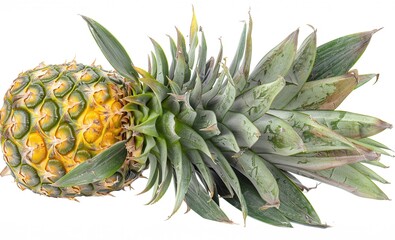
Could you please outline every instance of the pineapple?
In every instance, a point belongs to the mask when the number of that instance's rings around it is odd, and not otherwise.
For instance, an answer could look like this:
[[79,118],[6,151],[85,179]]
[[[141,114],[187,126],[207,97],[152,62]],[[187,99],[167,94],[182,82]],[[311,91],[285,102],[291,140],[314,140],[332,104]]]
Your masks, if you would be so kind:
[[32,70],[21,73],[6,93],[4,105],[1,111],[1,120],[2,146],[5,160],[10,171],[20,188],[28,188],[35,192],[53,197],[73,197],[83,195],[100,195],[121,189],[132,182],[137,176],[133,169],[131,161],[124,161],[123,166],[105,180],[83,185],[60,188],[52,185],[72,169],[118,142],[126,138],[124,127],[127,114],[121,110],[124,105],[123,98],[128,95],[129,89],[120,76],[113,72],[107,72],[96,66],[86,66],[73,62],[57,65],[48,65],[41,64]]
[[207,58],[207,45],[203,31],[198,26],[195,14],[193,14],[188,43],[178,28],[176,41],[170,36],[170,58],[166,57],[164,50],[155,40],[151,39],[154,50],[150,56],[147,70],[136,67],[118,40],[104,27],[92,19],[83,17],[99,47],[117,72],[107,72],[96,66],[87,66],[73,62],[59,65],[40,66],[20,75],[6,94],[1,115],[1,144],[7,166],[2,174],[11,173],[20,187],[53,197],[68,197],[102,195],[124,188],[140,177],[145,170],[149,171],[144,192],[152,190],[151,204],[160,200],[174,180],[175,186],[175,204],[171,215],[175,214],[184,200],[188,207],[204,218],[216,221],[231,222],[220,207],[220,197],[242,211],[244,222],[248,215],[261,221],[278,226],[291,226],[292,222],[314,226],[323,226],[316,212],[303,193],[306,188],[295,176],[300,175],[341,188],[358,196],[376,199],[389,199],[386,195],[372,180],[387,183],[383,178],[371,170],[368,165],[384,166],[378,161],[382,154],[389,155],[389,148],[370,137],[392,126],[377,118],[355,113],[335,110],[352,91],[379,75],[361,74],[351,68],[362,54],[376,30],[348,35],[316,47],[316,31],[312,32],[298,48],[298,30],[292,33],[262,58],[254,68],[250,70],[252,49],[252,20],[245,24],[235,56],[229,66],[223,57],[222,44],[217,57]]

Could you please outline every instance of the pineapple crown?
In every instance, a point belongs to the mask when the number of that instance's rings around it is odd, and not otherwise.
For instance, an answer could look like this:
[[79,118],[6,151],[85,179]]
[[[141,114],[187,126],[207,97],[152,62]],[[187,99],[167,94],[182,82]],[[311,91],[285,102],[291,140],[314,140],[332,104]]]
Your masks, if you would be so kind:
[[[365,50],[372,36],[377,30],[347,35],[317,47],[315,30],[298,46],[298,30],[294,31],[262,58],[250,73],[252,49],[252,19],[245,23],[235,55],[229,67],[223,59],[222,44],[216,58],[208,58],[204,32],[198,26],[195,14],[193,12],[188,45],[183,35],[177,28],[177,39],[169,38],[171,55],[168,59],[162,48],[155,40],[151,39],[155,51],[151,55],[147,71],[134,66],[124,48],[110,32],[94,20],[83,16],[95,40],[109,62],[131,87],[131,95],[125,98],[126,104],[122,110],[132,113],[131,123],[128,129],[134,137],[132,148],[141,150],[141,154],[133,158],[136,172],[150,167],[145,191],[153,190],[152,204],[160,200],[174,178],[176,191],[175,204],[171,216],[179,209],[184,200],[192,210],[207,219],[224,222],[232,222],[219,206],[219,196],[241,210],[245,221],[247,215],[274,225],[290,227],[292,222],[315,226],[323,226],[316,212],[302,192],[306,188],[293,174],[299,174],[346,190],[363,197],[382,199],[388,198],[372,180],[385,181],[362,163],[381,165],[378,161],[380,154],[390,155],[386,146],[369,137],[391,126],[387,123],[376,118],[354,113],[334,110],[352,91],[379,75],[375,74],[359,75],[357,71],[349,71]],[[129,145],[122,141],[73,170],[54,184],[58,186],[79,185],[104,179],[114,173],[123,164]]]

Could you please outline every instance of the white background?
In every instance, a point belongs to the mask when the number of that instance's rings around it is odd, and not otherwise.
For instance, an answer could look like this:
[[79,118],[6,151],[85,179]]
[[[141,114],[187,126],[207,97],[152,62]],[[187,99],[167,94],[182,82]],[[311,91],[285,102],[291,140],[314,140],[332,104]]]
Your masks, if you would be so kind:
[[[175,35],[175,25],[188,34],[192,3],[195,7],[199,23],[205,31],[210,54],[216,56],[219,44],[218,38],[222,37],[225,56],[233,57],[242,27],[241,21],[247,19],[250,7],[254,21],[253,35],[254,53],[253,63],[257,62],[264,54],[294,30],[300,27],[302,36],[306,36],[311,29],[305,25],[310,24],[318,29],[318,42],[322,43],[346,34],[385,27],[373,37],[370,46],[356,66],[361,73],[380,73],[380,80],[374,85],[370,83],[354,92],[339,108],[379,117],[391,123],[395,123],[394,105],[395,95],[394,71],[395,5],[392,1],[377,0],[373,1],[348,1],[342,0],[320,1],[309,0],[265,1],[207,1],[176,0],[158,1],[149,0],[139,1],[69,0],[65,1],[43,0],[30,1],[15,0],[0,2],[0,64],[1,74],[0,95],[4,94],[19,72],[34,67],[42,61],[55,64],[74,59],[89,65],[93,60],[109,69],[109,65],[100,52],[79,14],[90,16],[108,28],[124,45],[136,65],[146,67],[147,55],[152,48],[148,37],[153,37],[167,48],[168,40],[165,34]],[[240,213],[225,203],[221,204],[235,224],[224,224],[204,220],[192,212],[184,215],[185,205],[171,220],[166,220],[173,207],[173,190],[169,191],[162,201],[152,206],[144,206],[151,194],[137,195],[144,185],[144,179],[134,183],[135,189],[114,193],[115,197],[79,198],[79,203],[64,199],[53,199],[20,190],[14,185],[12,177],[0,178],[0,239],[118,239],[305,239],[394,239],[394,231],[395,201],[377,201],[359,198],[348,193],[322,184],[316,190],[306,193],[323,221],[333,227],[324,230],[297,225],[292,229],[273,227],[249,218],[245,228]],[[393,168],[376,170],[391,182],[395,182],[395,166],[392,158],[383,156],[383,162]],[[375,137],[395,149],[394,131],[387,131]],[[395,197],[394,185],[379,185],[391,198]],[[6,166],[1,160],[0,168]]]

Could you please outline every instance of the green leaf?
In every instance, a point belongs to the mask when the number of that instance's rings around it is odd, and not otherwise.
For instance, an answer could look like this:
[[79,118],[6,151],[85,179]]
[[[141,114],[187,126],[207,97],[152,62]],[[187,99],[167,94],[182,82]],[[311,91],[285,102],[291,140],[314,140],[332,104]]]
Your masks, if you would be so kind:
[[309,225],[311,226],[326,227],[326,226],[322,224],[318,216],[313,207],[308,200],[295,183],[290,180],[283,172],[276,167],[266,161],[263,161],[277,180],[277,182],[280,192],[280,200],[281,204],[279,209],[282,214],[292,221],[297,223]]
[[194,130],[190,127],[180,122],[176,121],[175,126],[175,131],[180,138],[180,142],[184,148],[189,149],[195,149],[200,151],[204,153],[209,157],[211,158],[212,157],[210,152],[204,139]]
[[246,41],[247,29],[247,25],[245,22],[243,29],[239,42],[235,55],[229,68],[230,75],[233,77],[238,69],[243,58],[244,51],[246,47]]
[[280,155],[291,155],[303,152],[306,150],[302,139],[294,129],[285,121],[275,116],[268,114],[262,115],[262,117],[252,123],[260,130],[261,135],[256,143],[252,146],[252,150],[257,153],[274,153]]
[[68,187],[75,186],[92,183],[98,181],[102,180],[111,176],[121,167],[125,160],[127,155],[126,145],[126,141],[120,141],[102,152],[94,157],[80,164],[58,180],[52,185],[58,187]]
[[316,54],[316,31],[313,31],[306,39],[302,44],[296,55],[295,60],[289,72],[285,77],[286,81],[291,83],[286,85],[276,97],[272,104],[271,108],[276,109],[282,109],[290,102],[292,98],[296,96],[307,80],[310,74],[315,60]]
[[[255,188],[247,178],[239,173],[238,177],[242,191],[242,193],[246,201],[248,209],[248,215],[258,220],[275,226],[288,227],[292,227],[289,221],[279,210],[275,208],[271,208],[264,210],[261,209],[262,206],[266,205],[266,203],[261,197]],[[241,209],[240,202],[236,196],[231,198],[228,197],[224,199],[236,208]]]
[[300,112],[292,111],[270,110],[269,113],[286,121],[290,124],[303,140],[305,147],[308,152],[324,151],[346,149],[354,149],[355,147],[349,140],[343,137],[325,126],[322,125],[315,121],[308,115]]
[[323,182],[345,190],[358,196],[362,197],[375,199],[380,200],[388,200],[388,198],[385,194],[377,185],[373,183],[371,179],[367,177],[351,166],[349,165],[345,165],[338,167],[334,168],[320,171],[312,172],[304,170],[296,169],[292,167],[285,166],[281,166],[282,169],[288,171]]
[[191,167],[190,162],[182,152],[182,148],[180,142],[176,142],[168,145],[168,156],[172,165],[173,169],[175,173],[176,181],[176,199],[174,208],[169,218],[179,209],[183,201],[188,190],[191,178],[192,171]]
[[137,132],[150,136],[157,137],[159,136],[156,128],[156,123],[158,116],[157,114],[151,114],[147,120],[137,125],[131,127],[130,130],[132,130],[137,133]]
[[168,70],[169,70],[167,59],[163,50],[159,44],[153,39],[151,37],[151,41],[154,47],[155,52],[156,56],[157,64],[157,75],[156,77],[157,81],[158,81],[164,85],[167,85],[167,79],[169,76]]
[[220,121],[229,110],[234,102],[236,95],[236,91],[235,89],[232,81],[227,81],[226,85],[219,91],[217,95],[208,102],[207,107],[209,109],[213,110],[218,118]]
[[263,160],[257,155],[249,150],[246,150],[239,154],[227,153],[224,154],[231,165],[249,179],[250,181],[255,187],[262,199],[266,201],[265,205],[259,206],[262,210],[273,207],[279,207],[280,203],[279,196],[279,191],[277,183],[270,171],[263,162]]
[[191,90],[190,95],[190,99],[189,97],[190,104],[193,109],[195,109],[199,106],[201,102],[202,92],[202,83],[200,77],[197,77],[195,80],[195,85],[193,89]]
[[210,149],[210,150],[213,154],[214,160],[215,158],[216,165],[218,165],[217,169],[214,168],[214,169],[220,177],[228,183],[229,183],[232,188],[237,196],[240,202],[244,221],[245,221],[248,213],[248,209],[243,194],[242,194],[240,185],[237,177],[231,166],[227,160],[219,150],[213,145],[209,142],[208,141],[208,145]]
[[161,137],[162,136],[171,144],[179,140],[180,138],[180,136],[178,136],[175,130],[175,116],[173,113],[166,111],[160,118],[158,122],[158,128],[161,133]]
[[392,125],[377,118],[360,114],[350,112],[340,111],[302,111],[311,116],[313,119],[345,137],[357,139],[369,137],[379,133],[384,130],[392,127]]
[[148,178],[146,186],[139,194],[142,194],[150,190],[154,185],[158,178],[159,170],[158,166],[158,162],[157,157],[151,154],[148,156],[149,162],[149,167],[150,171],[149,178]]
[[365,32],[357,33],[345,36],[335,39],[322,45],[317,48],[317,53],[316,60],[308,81],[316,80],[333,77],[340,75],[346,74],[357,61],[361,56],[367,47],[371,39],[372,35],[378,31],[377,29]]
[[217,121],[216,116],[214,112],[209,110],[205,110],[197,109],[197,114],[196,119],[199,119],[198,120],[194,122],[193,127],[196,131],[198,131],[201,136],[205,139],[215,136],[220,134],[220,132],[217,125]]
[[235,85],[237,95],[239,95],[244,89],[247,82],[250,70],[251,61],[252,55],[252,33],[253,23],[252,18],[250,12],[249,14],[249,22],[248,26],[246,42],[243,61],[239,69],[235,74],[233,78]]
[[[174,78],[174,74],[176,65],[177,52],[177,48],[176,44],[174,40],[171,36],[168,36],[170,45],[170,48],[172,60],[169,71],[169,79],[173,79]],[[155,59],[155,64],[156,62],[156,57]]]
[[260,85],[266,83],[270,83],[276,80],[280,76],[285,77],[292,66],[295,58],[297,46],[297,41],[299,30],[297,30],[292,33],[284,40],[278,45],[274,48],[262,58],[250,75],[247,83],[243,90],[243,92]]
[[221,40],[220,42],[220,49],[215,64],[212,69],[209,73],[207,77],[204,79],[202,79],[202,92],[203,94],[208,92],[210,90],[217,80],[218,77],[221,64],[223,52],[223,48]]
[[136,71],[137,71],[144,76],[138,80],[140,81],[149,87],[154,93],[157,97],[160,102],[162,102],[168,95],[168,88],[162,83],[153,78],[148,72],[146,72],[142,69],[135,67]]
[[105,28],[97,22],[90,18],[85,16],[81,16],[87,23],[90,31],[96,42],[100,48],[102,52],[112,66],[123,76],[132,80],[136,84],[138,77],[138,73],[134,70],[132,62],[126,51],[117,39]]
[[379,78],[379,74],[366,74],[362,75],[359,75],[358,78],[358,83],[356,87],[357,88],[361,87],[363,85],[373,79],[377,80],[375,81],[377,82]]
[[384,184],[388,184],[391,182],[389,182],[372,170],[363,164],[361,163],[357,163],[349,165],[351,166],[358,171],[364,175],[372,180],[374,180],[380,182]]
[[261,117],[270,109],[272,102],[276,96],[281,90],[285,86],[285,82],[282,76],[278,78],[278,79],[272,82],[266,84],[262,84],[252,88],[252,89],[243,93],[236,98],[230,110],[235,112],[242,113],[246,116],[249,120],[254,121]]
[[345,151],[333,151],[333,154],[326,156],[320,152],[312,156],[308,155],[284,156],[272,154],[258,154],[263,158],[268,161],[280,168],[284,165],[306,170],[309,171],[317,171],[324,170],[345,165],[368,160],[377,159],[379,155],[371,152]]
[[306,83],[301,89],[299,93],[292,99],[284,109],[289,110],[313,110],[317,109],[328,110],[333,110],[337,108],[350,93],[354,90],[357,85],[357,76],[352,73],[347,73],[347,74],[330,78],[323,79]]
[[193,9],[193,14],[190,26],[189,41],[189,46],[190,48],[188,54],[188,63],[191,69],[193,68],[195,59],[195,52],[198,45],[198,34],[199,28],[194,10]]
[[240,150],[239,146],[237,142],[234,134],[224,125],[220,123],[217,124],[220,134],[215,136],[214,136],[210,139],[213,144],[217,147],[223,151],[239,152]]
[[188,206],[199,215],[204,218],[210,220],[221,222],[232,223],[231,221],[217,204],[213,201],[209,195],[200,184],[198,180],[193,173],[191,180],[188,190],[185,197],[185,200]]
[[198,61],[196,69],[200,79],[204,79],[206,62],[207,54],[207,46],[205,36],[203,31],[201,29],[201,44],[199,48]]
[[208,190],[211,194],[214,194],[215,190],[214,181],[211,173],[209,168],[208,167],[204,162],[201,156],[198,151],[199,150],[190,150],[186,153],[191,162],[194,166],[195,166],[196,170],[204,181],[204,183]]
[[250,148],[256,143],[260,136],[260,132],[250,120],[244,115],[240,113],[228,112],[225,116],[223,120],[223,124],[230,130],[232,131],[237,141],[239,147],[245,147]]

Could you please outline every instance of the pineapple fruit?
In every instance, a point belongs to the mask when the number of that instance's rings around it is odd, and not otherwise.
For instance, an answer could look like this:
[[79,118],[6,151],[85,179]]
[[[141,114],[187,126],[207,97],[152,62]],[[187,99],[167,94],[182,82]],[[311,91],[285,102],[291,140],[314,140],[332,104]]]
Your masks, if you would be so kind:
[[6,94],[0,120],[1,145],[7,166],[1,175],[11,174],[21,188],[53,197],[68,197],[102,195],[124,188],[141,176],[144,170],[149,170],[145,192],[152,190],[152,203],[159,201],[173,180],[176,188],[175,205],[171,215],[175,213],[185,200],[188,207],[204,218],[224,222],[232,222],[220,207],[220,197],[241,210],[244,220],[249,216],[276,226],[291,226],[291,222],[315,226],[325,226],[303,193],[306,188],[295,176],[300,175],[341,188],[359,196],[376,199],[389,199],[373,181],[387,183],[383,178],[371,170],[368,165],[384,166],[379,162],[380,154],[390,155],[388,147],[369,138],[392,126],[380,119],[355,113],[335,110],[352,91],[379,75],[361,74],[351,68],[363,53],[376,30],[348,35],[317,47],[315,30],[298,46],[298,30],[292,33],[262,58],[250,72],[252,48],[252,20],[245,24],[235,56],[228,66],[223,56],[222,44],[217,57],[207,58],[207,45],[203,31],[198,26],[196,18],[193,13],[188,44],[178,28],[176,41],[170,36],[170,58],[167,58],[161,46],[151,38],[154,50],[150,57],[147,71],[136,67],[122,46],[110,32],[94,20],[83,16],[93,36],[105,56],[116,71],[108,72],[97,66],[87,66],[73,62],[57,65],[44,65],[20,74]]

